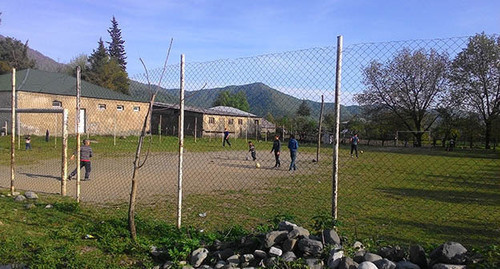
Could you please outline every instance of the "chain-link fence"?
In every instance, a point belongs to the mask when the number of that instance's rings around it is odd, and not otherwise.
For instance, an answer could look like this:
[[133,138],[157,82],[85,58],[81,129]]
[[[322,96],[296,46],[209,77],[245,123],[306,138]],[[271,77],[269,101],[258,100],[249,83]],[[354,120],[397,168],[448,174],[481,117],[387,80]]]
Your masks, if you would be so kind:
[[[338,218],[341,232],[355,237],[398,242],[421,240],[431,243],[452,240],[479,245],[498,242],[500,235],[500,163],[496,141],[499,137],[498,120],[492,117],[489,140],[491,149],[485,149],[486,128],[479,111],[458,104],[460,100],[454,90],[459,87],[458,78],[451,76],[460,70],[459,54],[467,48],[469,37],[350,45],[343,48],[339,151]],[[332,163],[335,123],[335,106],[334,102],[337,47],[326,47],[253,57],[200,63],[186,62],[185,67],[185,106],[182,175],[182,223],[205,229],[220,229],[237,225],[252,228],[278,216],[290,218],[307,226],[328,216],[332,210]],[[164,77],[161,69],[149,70],[150,86],[144,73],[131,78],[130,95],[123,95],[83,82],[81,88],[80,132],[83,138],[89,139],[92,150],[90,180],[81,182],[81,202],[127,207],[139,134],[148,111],[149,99],[161,79],[139,162],[146,161],[136,176],[138,186],[137,215],[176,223],[179,174],[179,85],[180,63],[166,66]],[[24,114],[19,117],[21,138],[32,135],[32,150],[21,150],[17,156],[16,188],[56,193],[60,192],[61,140],[61,114]],[[18,107],[29,108],[61,107],[69,110],[69,157],[75,148],[75,112],[74,79],[33,71],[19,74],[24,83],[18,90]],[[1,187],[9,187],[9,162],[3,161],[0,167]],[[75,179],[67,182],[68,195],[75,195]],[[6,155],[9,141],[2,136],[2,154]],[[76,167],[75,160],[69,160],[69,174]],[[87,176],[82,167],[82,180]]]

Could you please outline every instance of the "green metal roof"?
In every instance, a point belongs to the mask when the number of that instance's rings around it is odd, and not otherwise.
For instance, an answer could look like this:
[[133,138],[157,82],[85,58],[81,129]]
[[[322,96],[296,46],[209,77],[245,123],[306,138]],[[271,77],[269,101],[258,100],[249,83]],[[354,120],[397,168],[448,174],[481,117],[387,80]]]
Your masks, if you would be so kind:
[[[21,91],[59,95],[76,96],[76,78],[62,73],[56,73],[31,69],[26,69],[24,70],[16,71],[16,90]],[[82,97],[128,101],[145,102],[131,96],[102,87],[96,85],[82,80],[81,83],[81,91],[80,93]],[[0,92],[7,91],[12,91],[11,79],[12,75],[11,73],[8,74],[0,75]]]

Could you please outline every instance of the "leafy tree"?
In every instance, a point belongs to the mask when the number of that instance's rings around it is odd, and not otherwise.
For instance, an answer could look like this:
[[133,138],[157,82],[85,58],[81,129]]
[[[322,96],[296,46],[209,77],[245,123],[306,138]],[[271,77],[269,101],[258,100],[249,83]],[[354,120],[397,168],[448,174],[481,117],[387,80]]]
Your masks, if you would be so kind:
[[455,97],[460,99],[464,107],[481,115],[481,119],[485,126],[485,131],[484,135],[485,143],[485,147],[489,150],[493,122],[500,114],[500,37],[490,36],[482,33],[470,38],[467,47],[457,55],[452,64],[451,79],[455,87],[452,92]]
[[227,106],[232,107],[248,112],[250,109],[250,107],[246,97],[245,93],[241,91],[234,94],[228,91],[221,91],[217,97],[213,104],[213,106]]
[[80,66],[81,70],[86,70],[89,64],[88,61],[89,57],[85,54],[80,54],[72,59],[66,66],[65,72],[70,75],[74,75],[75,70],[77,66]]
[[124,46],[125,41],[122,38],[121,33],[121,29],[118,28],[118,23],[114,15],[111,21],[112,25],[108,30],[109,35],[110,33],[111,41],[109,42],[105,42],[109,45],[108,50],[110,57],[115,59],[121,67],[123,71],[126,71],[126,54]]
[[7,37],[0,41],[0,74],[3,74],[11,72],[11,69],[14,68],[21,70],[21,69],[34,68],[35,64],[35,61],[28,58],[28,53],[27,55],[28,47],[28,40],[24,44],[20,41],[13,38]]
[[113,90],[127,94],[130,94],[129,89],[129,82],[127,73],[120,66],[116,59],[110,57],[104,45],[104,43],[101,38],[98,43],[98,48],[89,56],[88,61],[89,65],[87,65],[85,71],[82,75],[82,78],[97,85]]
[[275,123],[276,121],[273,115],[269,112],[268,111],[265,117],[266,120],[272,123]]
[[311,112],[311,109],[307,103],[306,100],[303,100],[298,109],[296,113],[297,113],[298,116],[303,116],[307,117],[310,116]]
[[423,131],[428,131],[437,117],[430,112],[438,106],[440,97],[447,92],[447,68],[449,60],[447,54],[441,54],[431,49],[429,53],[422,49],[413,51],[409,49],[403,49],[392,59],[385,63],[381,63],[377,61],[372,61],[364,70],[364,83],[367,87],[362,93],[355,96],[355,100],[362,105],[372,105],[380,109],[386,109],[398,117],[407,130],[412,132],[416,140],[416,145],[421,146]]

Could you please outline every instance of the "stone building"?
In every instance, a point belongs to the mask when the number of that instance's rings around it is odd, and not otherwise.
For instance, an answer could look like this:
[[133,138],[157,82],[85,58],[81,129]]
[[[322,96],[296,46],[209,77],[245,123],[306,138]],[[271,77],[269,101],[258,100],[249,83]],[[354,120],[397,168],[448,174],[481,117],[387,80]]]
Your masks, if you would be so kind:
[[[130,96],[95,85],[81,80],[80,119],[80,133],[87,133],[91,135],[139,135],[143,122],[149,106],[148,102],[140,101]],[[29,69],[16,72],[16,95],[18,109],[29,108],[60,108],[68,110],[68,134],[76,134],[76,78],[65,74]],[[18,113],[20,135],[45,135],[47,129],[51,135],[61,135],[61,114]],[[0,108],[11,108],[12,74],[0,75]],[[11,113],[0,113],[0,122],[3,127],[6,123],[10,128]]]
[[[220,106],[207,109],[185,106],[184,134],[188,136],[194,136],[195,132],[197,137],[221,137],[226,127],[233,137],[250,138],[255,139],[257,135],[260,139],[263,130],[261,125],[264,119],[255,115],[232,107]],[[152,123],[152,133],[157,134],[161,131],[162,134],[173,135],[177,135],[178,128],[179,106],[175,104],[155,103],[153,110]],[[266,128],[271,128],[269,123],[267,122]],[[266,132],[271,130],[275,131],[275,129],[265,129]]]

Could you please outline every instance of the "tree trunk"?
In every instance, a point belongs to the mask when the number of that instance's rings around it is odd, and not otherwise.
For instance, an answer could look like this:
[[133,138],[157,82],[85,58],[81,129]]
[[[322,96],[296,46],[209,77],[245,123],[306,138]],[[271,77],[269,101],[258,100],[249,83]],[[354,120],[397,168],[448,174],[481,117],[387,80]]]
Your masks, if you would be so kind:
[[490,139],[492,127],[491,121],[489,120],[487,121],[485,121],[485,149],[490,149]]

